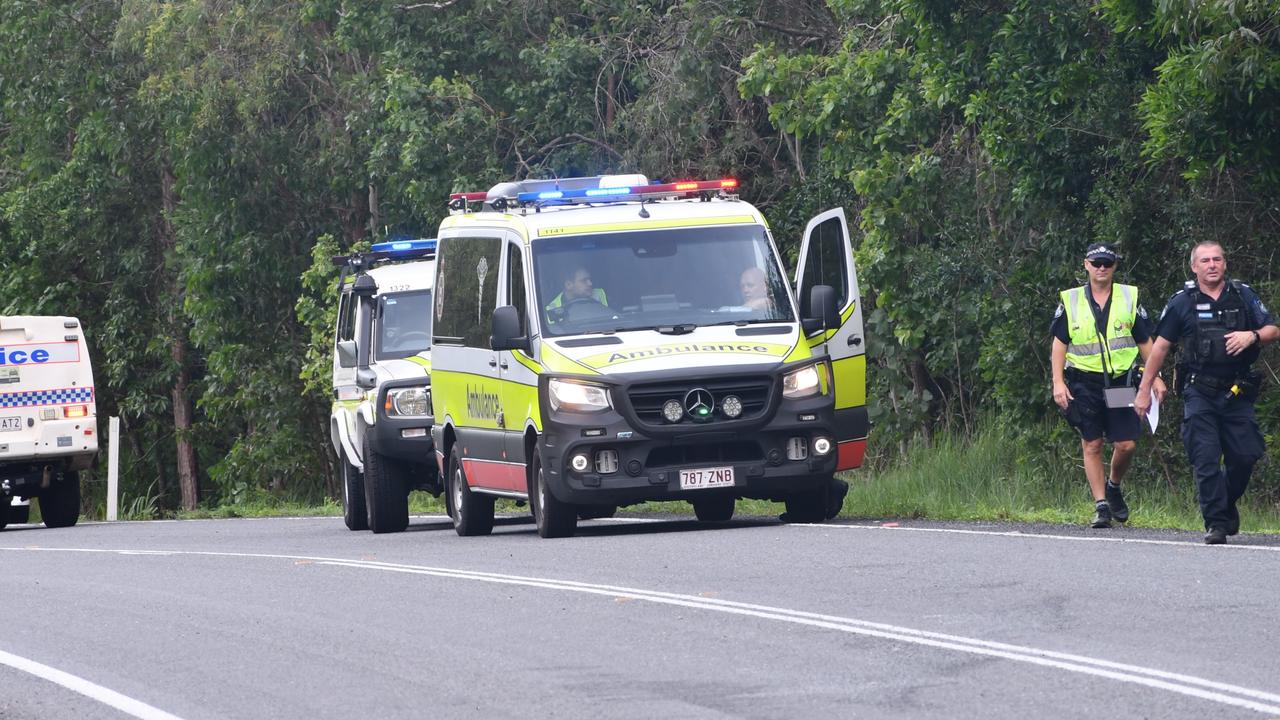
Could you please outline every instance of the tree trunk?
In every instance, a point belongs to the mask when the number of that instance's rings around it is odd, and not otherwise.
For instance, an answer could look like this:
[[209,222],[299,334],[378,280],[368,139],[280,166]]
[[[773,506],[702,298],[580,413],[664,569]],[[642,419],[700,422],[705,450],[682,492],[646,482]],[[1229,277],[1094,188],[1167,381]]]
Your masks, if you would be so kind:
[[[170,352],[177,373],[171,390],[177,457],[177,465],[181,507],[189,511],[197,509],[199,499],[198,468],[195,448],[192,441],[193,403],[190,394],[190,373],[187,362],[188,340],[185,323],[179,315],[182,302],[182,295],[176,268],[169,267],[170,288],[168,317]],[[177,206],[176,179],[170,167],[164,166],[161,172],[161,194],[162,206],[159,226],[160,242],[168,261],[176,263],[176,234],[171,222]]]

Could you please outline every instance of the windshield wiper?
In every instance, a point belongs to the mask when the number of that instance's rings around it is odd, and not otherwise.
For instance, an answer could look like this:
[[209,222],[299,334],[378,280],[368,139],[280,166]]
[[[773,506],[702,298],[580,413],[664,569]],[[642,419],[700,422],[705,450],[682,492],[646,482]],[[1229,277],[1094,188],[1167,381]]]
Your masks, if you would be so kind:
[[596,334],[602,334],[607,335],[621,332],[642,331],[656,331],[663,334],[676,335],[687,334],[693,332],[699,325],[692,323],[683,323],[685,324],[663,325],[622,326],[607,330],[595,330],[582,333],[587,335]]

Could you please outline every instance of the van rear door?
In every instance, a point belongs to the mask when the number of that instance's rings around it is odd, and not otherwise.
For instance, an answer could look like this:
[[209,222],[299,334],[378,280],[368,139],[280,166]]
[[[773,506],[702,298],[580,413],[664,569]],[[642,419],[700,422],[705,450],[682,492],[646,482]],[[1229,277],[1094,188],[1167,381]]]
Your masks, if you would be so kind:
[[862,463],[868,431],[868,417],[866,409],[866,372],[863,315],[847,220],[843,207],[821,213],[809,221],[805,231],[797,267],[796,286],[802,319],[810,316],[810,292],[815,285],[828,285],[836,290],[840,327],[810,332],[806,339],[816,356],[827,355],[831,363],[835,396],[835,414],[838,454],[837,470],[844,470],[859,467]]

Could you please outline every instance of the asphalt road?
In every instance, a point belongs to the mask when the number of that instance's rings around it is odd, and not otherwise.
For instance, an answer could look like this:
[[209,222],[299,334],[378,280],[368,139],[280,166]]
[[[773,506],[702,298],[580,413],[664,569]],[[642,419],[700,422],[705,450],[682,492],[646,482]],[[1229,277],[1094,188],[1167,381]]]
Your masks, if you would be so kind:
[[16,525],[0,535],[0,718],[315,718],[390,717],[495,718],[1064,717],[1280,717],[1280,537],[1244,537],[1225,547],[1202,546],[1198,534],[999,525],[848,522],[797,527],[762,518],[706,527],[685,518],[590,522],[571,540],[540,540],[525,517],[504,519],[491,537],[458,538],[444,518],[416,518],[402,535],[351,534],[337,518],[89,524],[62,530]]

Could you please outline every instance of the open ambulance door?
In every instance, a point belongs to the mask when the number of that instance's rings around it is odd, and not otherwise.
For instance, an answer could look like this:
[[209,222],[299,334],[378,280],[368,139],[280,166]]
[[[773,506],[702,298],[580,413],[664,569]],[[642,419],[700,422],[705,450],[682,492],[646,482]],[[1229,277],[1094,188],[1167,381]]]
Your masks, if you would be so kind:
[[813,331],[805,337],[815,356],[826,355],[830,360],[834,384],[836,436],[838,452],[837,470],[853,469],[862,465],[869,426],[866,404],[866,370],[863,316],[848,224],[843,207],[823,212],[810,220],[805,231],[797,266],[796,288],[802,318],[810,316],[811,289],[818,285],[829,285],[835,290],[840,324],[835,328]]

